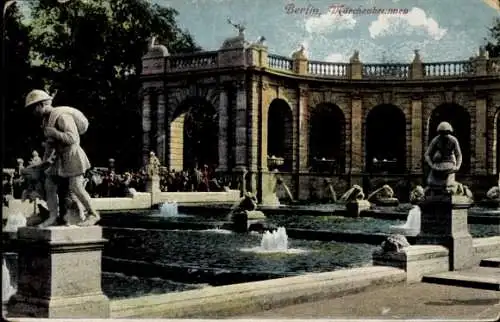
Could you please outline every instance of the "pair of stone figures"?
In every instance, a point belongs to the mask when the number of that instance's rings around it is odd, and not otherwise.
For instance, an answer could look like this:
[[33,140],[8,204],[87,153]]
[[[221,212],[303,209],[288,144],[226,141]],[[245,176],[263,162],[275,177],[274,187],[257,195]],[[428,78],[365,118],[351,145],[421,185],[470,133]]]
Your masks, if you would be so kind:
[[59,224],[62,218],[66,224],[75,224],[79,226],[93,226],[99,221],[100,217],[91,204],[91,199],[84,186],[85,182],[84,175],[91,166],[86,154],[80,146],[80,135],[86,132],[89,124],[87,118],[77,109],[70,107],[52,107],[52,97],[43,90],[33,90],[26,96],[25,107],[30,109],[35,115],[41,118],[45,140],[44,144],[45,152],[41,163],[31,165],[20,172],[28,184],[27,188],[23,193],[23,199],[33,201],[37,199],[46,200],[47,209],[40,207],[40,212],[48,211],[49,217],[37,226],[42,228]]

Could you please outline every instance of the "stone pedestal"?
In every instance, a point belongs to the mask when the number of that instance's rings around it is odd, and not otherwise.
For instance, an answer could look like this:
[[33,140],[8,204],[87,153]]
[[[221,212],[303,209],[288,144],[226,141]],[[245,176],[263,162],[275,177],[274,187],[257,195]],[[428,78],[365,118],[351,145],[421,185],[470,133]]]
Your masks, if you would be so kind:
[[146,192],[150,193],[159,192],[161,191],[160,186],[160,177],[157,175],[150,177],[147,178],[146,185]]
[[422,277],[426,274],[433,273],[439,273],[448,271],[449,267],[449,252],[447,248],[439,245],[414,245],[403,249],[398,252],[387,252],[380,248],[375,250],[372,254],[372,261],[374,266],[389,266],[404,269],[407,275],[407,283],[421,282]]
[[102,237],[102,228],[98,226],[86,227],[69,227],[59,226],[42,229],[29,227],[19,228],[16,246],[18,253],[18,287],[17,292],[10,300],[8,306],[8,316],[13,317],[61,318],[109,318],[109,299],[103,294],[101,286],[101,265],[102,251],[105,241]]
[[371,205],[369,201],[365,200],[355,200],[357,201],[352,201],[346,204],[346,211],[348,216],[351,217],[359,217],[362,211],[370,209]]
[[450,266],[450,270],[457,270],[469,268],[474,265],[474,258],[473,239],[469,232],[467,219],[468,215],[468,210],[471,206],[471,202],[468,197],[460,196],[453,196],[447,193],[434,193],[427,196],[420,206],[421,208],[421,231],[416,240],[416,244],[428,244],[441,245],[448,248],[450,256],[449,260]]
[[260,179],[261,183],[260,188],[260,205],[268,207],[279,207],[280,202],[274,190],[276,186],[277,182],[276,173],[272,172],[263,172],[259,174],[261,177]]
[[266,218],[263,212],[256,210],[252,211],[243,211],[235,212],[231,217],[232,226],[232,230],[236,232],[243,233],[248,232],[251,225],[260,222]]

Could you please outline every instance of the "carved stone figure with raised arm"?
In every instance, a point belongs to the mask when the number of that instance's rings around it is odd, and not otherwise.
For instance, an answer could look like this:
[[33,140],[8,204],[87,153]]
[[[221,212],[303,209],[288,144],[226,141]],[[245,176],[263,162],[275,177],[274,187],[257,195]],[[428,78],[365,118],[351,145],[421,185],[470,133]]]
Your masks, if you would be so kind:
[[445,190],[452,193],[456,192],[457,184],[455,180],[455,174],[460,168],[462,164],[462,154],[459,143],[456,137],[452,135],[453,129],[451,125],[447,122],[443,122],[438,125],[437,130],[438,134],[431,142],[424,156],[427,163],[431,169],[427,182],[431,190]]
[[241,24],[237,24],[233,23],[231,19],[229,18],[227,18],[227,22],[238,30],[239,35],[243,35],[244,32],[246,28],[245,26]]

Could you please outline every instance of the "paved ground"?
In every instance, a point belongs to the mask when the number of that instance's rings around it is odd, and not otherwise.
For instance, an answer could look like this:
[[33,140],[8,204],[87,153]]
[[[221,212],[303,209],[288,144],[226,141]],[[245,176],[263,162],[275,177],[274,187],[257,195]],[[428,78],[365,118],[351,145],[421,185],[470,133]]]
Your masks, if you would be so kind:
[[500,292],[423,283],[394,286],[347,296],[285,307],[257,313],[251,315],[237,316],[237,318],[357,318],[379,318],[386,319],[397,318],[401,319],[420,318],[479,318],[492,319],[500,315]]

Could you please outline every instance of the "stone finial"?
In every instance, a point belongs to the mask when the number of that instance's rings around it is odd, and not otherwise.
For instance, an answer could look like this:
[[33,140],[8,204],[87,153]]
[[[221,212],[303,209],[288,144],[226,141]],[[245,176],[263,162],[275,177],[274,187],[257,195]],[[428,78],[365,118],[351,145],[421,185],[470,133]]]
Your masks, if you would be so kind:
[[480,46],[479,49],[479,58],[483,58],[488,59],[489,57],[489,52],[487,50],[485,46]]
[[414,56],[413,63],[420,63],[422,62],[420,54],[418,49],[415,49],[414,52]]
[[359,51],[357,50],[355,50],[353,54],[350,58],[350,63],[358,63],[360,62],[359,55]]
[[307,60],[306,49],[304,45],[302,44],[301,44],[298,50],[297,50],[292,54],[292,58],[296,60]]
[[170,55],[168,50],[165,46],[160,44],[156,44],[157,38],[156,36],[151,36],[148,43],[148,51],[144,57],[142,58],[148,58],[165,57]]
[[254,44],[260,45],[263,46],[265,45],[266,38],[263,36],[259,36],[255,42]]

